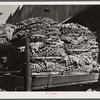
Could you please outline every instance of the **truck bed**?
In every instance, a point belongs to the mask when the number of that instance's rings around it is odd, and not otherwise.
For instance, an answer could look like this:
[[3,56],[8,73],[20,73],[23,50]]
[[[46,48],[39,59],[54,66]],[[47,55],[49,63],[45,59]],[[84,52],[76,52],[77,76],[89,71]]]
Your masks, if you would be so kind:
[[[98,82],[99,78],[99,73],[94,73],[90,74],[77,74],[63,75],[36,75],[32,76],[32,90],[35,90],[44,89],[56,87],[67,86],[73,85],[84,84],[96,82]],[[17,76],[16,79],[16,88],[20,88],[24,89],[24,77],[20,76]]]

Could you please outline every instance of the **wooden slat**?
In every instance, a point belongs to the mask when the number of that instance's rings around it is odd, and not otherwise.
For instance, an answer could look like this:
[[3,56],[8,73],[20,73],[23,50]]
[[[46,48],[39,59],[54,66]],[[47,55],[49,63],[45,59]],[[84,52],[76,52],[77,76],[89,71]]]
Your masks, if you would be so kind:
[[88,81],[89,79],[89,74],[79,75],[74,75],[76,74],[72,75],[57,75],[51,76],[51,80],[52,80],[50,84],[55,84],[68,83],[75,82]]
[[76,82],[68,83],[56,84],[48,85],[48,88],[52,88],[65,86],[80,85],[83,84],[87,84],[91,83],[98,82],[98,80],[93,80],[91,81],[86,81]]
[[30,70],[30,59],[29,46],[29,42],[30,44],[29,38],[26,38],[26,76],[25,74],[26,78],[26,89],[27,91],[31,91],[32,87],[32,80],[30,72],[31,68]]
[[[55,87],[66,86],[72,85],[85,84],[96,82],[98,82],[99,74],[100,73],[95,73],[93,74],[85,74],[71,75],[36,75],[32,76],[32,85],[31,89],[33,90],[42,89]],[[22,88],[24,83],[23,78],[21,77],[17,77],[16,82],[17,80],[16,85],[16,87],[18,87]]]
[[43,75],[39,76],[36,76],[32,77],[32,87],[39,86],[47,86],[48,82],[48,75]]
[[31,60],[31,62],[34,62],[34,60],[38,60],[45,59],[57,59],[61,60],[63,58],[61,57],[32,57]]
[[85,52],[90,50],[88,49],[67,49],[69,50],[65,50],[68,51],[79,52]]
[[91,83],[89,82],[93,83],[91,82],[97,82],[99,77],[99,73],[96,74],[96,73],[92,74],[91,75],[89,74],[85,74],[81,75],[83,74],[79,75],[56,75],[58,76],[54,75],[56,76],[52,76],[51,75],[50,80],[48,87],[60,86],[69,85],[74,85],[84,83]]
[[38,75],[39,76],[34,76],[34,79],[32,83],[33,83],[32,86],[33,91],[34,90],[37,89],[50,88],[55,87],[66,86],[73,85],[82,84],[86,84],[96,82],[98,82],[99,74],[98,72],[98,74],[94,73],[95,74],[85,74],[71,75],[52,75],[48,76],[46,75],[42,76]]

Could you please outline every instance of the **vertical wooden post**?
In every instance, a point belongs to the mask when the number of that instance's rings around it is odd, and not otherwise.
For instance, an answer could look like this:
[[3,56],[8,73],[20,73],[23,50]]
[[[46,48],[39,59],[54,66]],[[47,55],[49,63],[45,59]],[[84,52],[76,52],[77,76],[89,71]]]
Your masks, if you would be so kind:
[[29,38],[26,38],[26,71],[25,69],[26,75],[26,89],[27,91],[31,91],[32,87],[32,79],[30,71],[31,71],[30,68],[30,51],[29,50],[30,42]]

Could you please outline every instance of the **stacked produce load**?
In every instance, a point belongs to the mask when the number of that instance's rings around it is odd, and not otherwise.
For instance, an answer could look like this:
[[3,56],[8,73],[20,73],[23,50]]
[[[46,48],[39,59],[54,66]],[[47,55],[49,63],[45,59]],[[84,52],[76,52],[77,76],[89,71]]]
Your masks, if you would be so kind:
[[[93,71],[98,71],[97,62],[99,49],[98,51],[98,44],[96,41],[96,37],[94,33],[93,33],[87,28],[78,24],[76,24],[72,23],[59,25],[59,24],[51,19],[47,18],[44,18],[38,17],[36,18],[30,18],[17,24],[17,27],[15,31],[14,32],[12,41],[13,40],[24,40],[24,38],[28,37],[30,40],[30,46],[29,48],[31,57],[30,62],[31,72],[33,73],[44,74],[48,74],[52,73],[61,74],[78,73],[89,73]],[[19,47],[20,52],[25,52],[25,46],[21,47]]]
[[65,50],[68,55],[68,62],[67,67],[68,65],[67,70],[69,72],[86,72],[97,71],[98,69],[98,63],[97,65],[98,55],[99,50],[98,47],[98,43],[96,42],[96,38],[95,33],[93,33],[86,27],[82,26],[78,24],[70,23],[66,24],[64,24],[60,26],[61,38],[64,42],[65,40],[65,46],[66,50]]
[[[63,48],[63,44],[59,37],[60,33],[59,29],[57,27],[57,22],[54,21],[48,18],[43,18],[40,17],[36,18],[30,18],[27,20],[23,21],[19,23],[18,22],[18,27],[15,31],[13,38],[14,39],[22,39],[26,37],[29,37],[31,40],[31,37],[34,42],[33,41],[30,45],[32,56],[36,57],[41,56],[39,57],[44,56],[57,56],[61,55],[60,52],[59,52],[61,49],[64,53]],[[24,47],[23,48],[22,46],[21,51],[24,51]],[[58,52],[56,49],[60,50]]]
[[12,40],[12,36],[14,31],[16,28],[16,26],[15,25],[7,24],[1,24],[0,27],[0,43],[4,43],[9,44],[9,41]]
[[[13,36],[13,40],[20,40],[20,39],[22,40],[27,37],[30,39],[30,47],[31,61],[34,60],[36,59],[34,58],[41,59],[34,63],[31,62],[31,68],[33,73],[39,73],[43,74],[47,73],[45,74],[52,72],[57,73],[61,73],[65,71],[65,67],[64,64],[66,63],[62,63],[60,56],[61,57],[66,57],[64,56],[68,54],[65,53],[64,47],[64,43],[65,42],[61,41],[60,36],[61,34],[58,27],[56,26],[59,24],[51,19],[47,18],[43,18],[37,17],[39,18],[31,18],[27,20],[20,22],[17,27],[18,27],[15,31]],[[25,52],[25,47],[23,46],[24,47],[19,47],[20,52]],[[42,58],[42,62],[41,60]]]
[[43,37],[43,35],[48,36],[56,36],[60,34],[60,33],[57,27],[56,27],[58,23],[55,21],[46,17],[44,18],[39,17],[35,18],[30,18],[17,24],[18,29],[17,27],[15,34],[13,38],[15,39],[16,38],[23,38],[27,36],[28,37],[35,36],[39,37],[38,36],[42,35]]

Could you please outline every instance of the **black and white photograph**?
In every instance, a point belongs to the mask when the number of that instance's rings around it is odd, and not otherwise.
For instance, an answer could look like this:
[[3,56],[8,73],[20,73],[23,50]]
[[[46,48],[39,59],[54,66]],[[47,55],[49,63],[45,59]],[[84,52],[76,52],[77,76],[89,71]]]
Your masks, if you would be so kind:
[[[44,92],[48,95],[56,95],[55,91],[66,92],[70,91],[75,92],[79,91],[82,92],[93,92],[100,91],[100,5],[94,5],[68,4],[62,5],[58,4],[53,5],[47,4],[42,4],[35,5],[34,3],[29,5],[25,4],[3,5],[0,4],[0,92],[14,91],[13,92],[31,91],[35,92],[40,91],[49,91],[49,92]],[[51,91],[55,93],[50,92]]]

